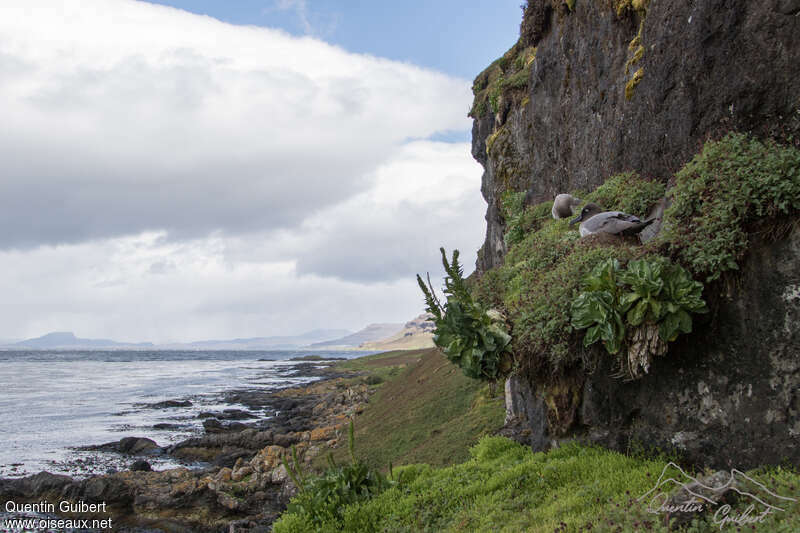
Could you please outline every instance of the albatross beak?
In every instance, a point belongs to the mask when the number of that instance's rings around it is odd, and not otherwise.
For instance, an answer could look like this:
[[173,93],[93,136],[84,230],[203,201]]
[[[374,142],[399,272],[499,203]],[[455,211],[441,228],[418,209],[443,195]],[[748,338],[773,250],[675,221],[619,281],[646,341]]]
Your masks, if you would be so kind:
[[579,215],[579,216],[569,222],[569,225],[572,225],[582,220],[582,214]]

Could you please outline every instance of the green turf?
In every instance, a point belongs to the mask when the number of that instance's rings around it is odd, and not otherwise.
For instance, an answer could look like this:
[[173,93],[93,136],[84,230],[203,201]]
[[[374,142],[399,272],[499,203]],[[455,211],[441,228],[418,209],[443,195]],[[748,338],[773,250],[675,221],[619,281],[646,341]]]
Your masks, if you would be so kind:
[[[377,388],[365,411],[355,419],[355,439],[357,456],[371,466],[387,470],[390,462],[394,465],[422,462],[445,466],[468,458],[468,448],[482,436],[503,426],[504,408],[502,395],[490,399],[487,384],[466,377],[435,348],[405,352],[390,352],[340,363],[336,368],[365,371],[368,376],[379,376],[386,381]],[[345,460],[347,452],[343,447],[332,450],[337,460]],[[322,453],[316,465],[322,466],[324,457]]]

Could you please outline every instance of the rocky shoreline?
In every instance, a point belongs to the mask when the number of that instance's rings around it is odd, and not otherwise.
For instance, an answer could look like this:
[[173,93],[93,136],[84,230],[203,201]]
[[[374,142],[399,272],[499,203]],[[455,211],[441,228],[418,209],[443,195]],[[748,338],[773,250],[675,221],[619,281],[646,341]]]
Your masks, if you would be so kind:
[[[16,505],[46,501],[51,503],[82,502],[102,505],[103,512],[61,513],[63,517],[79,519],[112,519],[115,532],[248,532],[269,531],[270,525],[285,507],[295,488],[280,460],[294,446],[301,462],[309,465],[325,446],[336,447],[346,431],[349,418],[362,411],[369,397],[370,387],[353,379],[354,374],[338,372],[332,365],[314,361],[294,366],[295,374],[319,379],[309,384],[270,392],[255,389],[227,391],[224,395],[225,403],[244,405],[248,410],[234,409],[199,414],[203,420],[203,434],[163,447],[146,437],[128,437],[115,442],[83,447],[81,451],[122,454],[133,459],[130,470],[97,475],[81,479],[45,472],[18,479],[0,479],[0,499]],[[168,457],[197,468],[184,467],[153,471],[150,463],[162,457]],[[252,420],[253,412],[273,413],[267,418]]]

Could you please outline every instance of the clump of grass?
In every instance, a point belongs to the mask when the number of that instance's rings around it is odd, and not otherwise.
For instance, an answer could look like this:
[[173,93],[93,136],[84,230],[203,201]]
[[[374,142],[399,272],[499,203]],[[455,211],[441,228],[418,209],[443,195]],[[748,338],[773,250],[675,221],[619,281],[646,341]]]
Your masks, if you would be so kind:
[[350,464],[338,465],[332,455],[328,455],[328,469],[320,476],[305,476],[298,461],[295,446],[291,450],[291,466],[284,457],[281,462],[297,488],[298,492],[288,505],[287,512],[302,519],[307,525],[335,524],[341,522],[343,510],[349,505],[372,498],[393,485],[393,481],[385,477],[380,471],[370,468],[356,457],[353,423],[351,419],[348,434],[348,448],[350,456]]
[[592,192],[585,196],[585,201],[596,203],[606,210],[621,211],[643,217],[654,204],[664,197],[666,188],[664,184],[656,181],[647,181],[634,172],[625,172],[610,177],[600,186]]
[[504,240],[507,247],[511,247],[522,240],[526,234],[538,228],[544,222],[550,218],[550,210],[552,205],[547,202],[530,207],[524,206],[524,201],[526,194],[524,191],[520,192],[508,191],[502,197],[503,214],[506,224],[506,232],[504,235]]
[[778,217],[800,209],[800,150],[779,145],[771,141],[763,142],[738,133],[730,133],[720,141],[706,143],[702,151],[677,173],[675,187],[671,190],[672,204],[664,215],[665,231],[659,239],[691,271],[709,281],[718,278],[723,272],[736,269],[748,246],[748,226],[758,219]]

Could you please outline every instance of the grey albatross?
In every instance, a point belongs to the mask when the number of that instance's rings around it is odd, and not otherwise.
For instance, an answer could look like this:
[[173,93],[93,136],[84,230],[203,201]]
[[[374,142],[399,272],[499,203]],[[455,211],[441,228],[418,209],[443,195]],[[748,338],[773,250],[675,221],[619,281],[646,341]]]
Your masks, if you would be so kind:
[[635,216],[618,211],[603,211],[596,203],[588,203],[581,211],[580,215],[576,218],[570,221],[570,225],[580,222],[579,230],[581,237],[593,234],[602,233],[617,235],[633,235],[637,234],[657,219],[654,218],[644,221]]
[[563,193],[557,195],[554,200],[551,210],[551,214],[554,219],[562,219],[570,217],[574,214],[573,208],[578,206],[583,202],[579,199],[569,194]]

